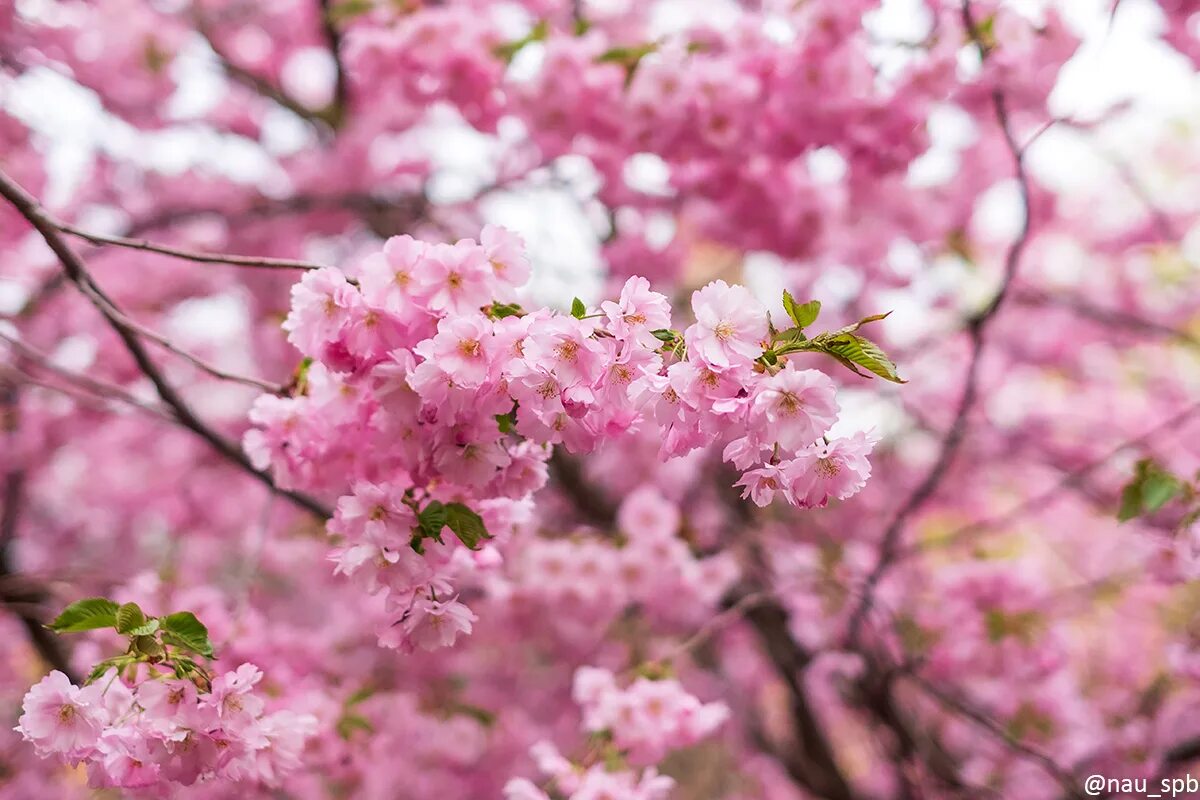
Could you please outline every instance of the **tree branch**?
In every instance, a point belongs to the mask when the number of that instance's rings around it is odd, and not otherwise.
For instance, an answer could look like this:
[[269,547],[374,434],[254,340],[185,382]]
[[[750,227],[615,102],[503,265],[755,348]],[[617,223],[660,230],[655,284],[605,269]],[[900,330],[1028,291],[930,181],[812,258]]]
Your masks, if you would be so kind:
[[150,252],[196,262],[239,266],[253,268],[295,270],[320,270],[324,265],[289,259],[206,253],[163,245],[146,240],[90,232],[47,215],[47,219],[60,231],[85,240],[98,245],[111,245]]
[[[41,587],[21,578],[13,567],[11,556],[12,545],[16,539],[26,478],[25,470],[11,464],[5,474],[2,490],[3,506],[0,510],[0,600],[19,620],[35,650],[46,663],[65,674],[74,683],[79,683],[60,640],[44,626],[35,610],[43,605],[47,598],[47,592]],[[15,386],[0,379],[0,418],[5,436],[10,437],[16,431],[18,416],[18,393]]]
[[[1024,154],[1013,134],[1005,97],[998,88],[991,92],[993,110],[1012,159],[1024,214],[1020,228],[1005,254],[1003,276],[1000,286],[988,304],[968,321],[971,350],[962,392],[952,423],[943,440],[934,464],[901,507],[881,537],[879,559],[865,581],[860,601],[848,622],[848,640],[857,643],[861,627],[871,608],[875,589],[895,559],[902,534],[910,520],[934,494],[951,466],[965,436],[968,418],[977,401],[979,371],[985,344],[985,329],[1001,308],[1008,295],[1031,232],[1030,186],[1024,163]],[[969,0],[964,0],[962,7],[963,24],[984,59],[988,54],[988,47],[979,37],[971,12]]]
[[96,285],[82,261],[66,243],[53,221],[41,207],[39,203],[4,173],[0,171],[0,194],[14,206],[39,233],[60,261],[68,278],[109,322],[144,375],[151,381],[164,404],[171,408],[180,423],[195,433],[220,455],[297,505],[325,519],[332,513],[315,500],[301,493],[277,488],[268,473],[255,467],[237,445],[227,440],[201,420],[167,380],[150,357],[136,331],[128,326],[121,313]]
[[339,127],[345,120],[349,112],[350,96],[348,76],[342,56],[342,36],[334,18],[332,0],[319,0],[319,12],[321,16],[322,30],[327,42],[330,53],[335,65],[335,91],[330,120],[334,127]]

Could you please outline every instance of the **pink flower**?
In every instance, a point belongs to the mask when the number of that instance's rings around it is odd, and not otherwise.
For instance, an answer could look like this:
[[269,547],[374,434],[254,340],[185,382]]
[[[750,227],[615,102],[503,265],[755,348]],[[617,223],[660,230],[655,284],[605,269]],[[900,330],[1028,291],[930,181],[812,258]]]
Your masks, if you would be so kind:
[[22,705],[23,713],[19,719],[17,729],[27,741],[32,742],[39,755],[61,754],[73,761],[84,757],[96,746],[105,723],[104,715],[98,702],[96,685],[82,689],[73,685],[65,674],[56,670],[49,674],[27,692]]
[[707,285],[692,295],[692,307],[697,321],[684,332],[690,358],[697,357],[719,370],[750,363],[762,353],[768,333],[768,312],[743,286],[730,286],[720,279]]
[[440,244],[429,246],[426,258],[421,261],[415,274],[417,290],[429,309],[433,312],[463,314],[478,310],[491,301],[493,284],[492,269],[485,254],[473,241],[463,240],[452,245]]
[[803,451],[793,460],[782,466],[792,478],[792,491],[798,504],[807,507],[824,507],[830,498],[846,499],[859,491],[865,484],[870,475],[871,469],[868,457],[876,441],[861,431],[849,437],[836,439],[827,444],[821,442]]
[[529,366],[552,372],[563,385],[565,401],[590,402],[593,396],[591,388],[605,371],[606,354],[604,349],[592,336],[596,326],[593,320],[578,320],[571,317],[555,316],[532,330],[524,345],[525,360]]
[[827,431],[837,419],[838,408],[835,386],[829,377],[817,370],[798,370],[789,362],[784,369],[759,383],[754,394],[750,425],[752,430],[761,441],[778,443],[789,450],[795,451],[810,445]]
[[454,645],[459,634],[471,634],[472,623],[478,618],[469,608],[456,599],[441,601],[419,595],[411,608],[407,611],[400,623],[406,635],[402,648],[410,652],[417,646],[426,651]]
[[313,357],[321,357],[325,343],[337,341],[339,333],[350,319],[351,309],[361,304],[362,298],[340,270],[328,268],[308,272],[291,290],[292,303],[290,312],[282,327],[288,332],[288,340],[304,354]]
[[190,681],[184,680],[146,680],[137,688],[136,696],[138,705],[142,707],[148,724],[153,727],[198,727],[201,716],[198,712],[196,685]]
[[252,693],[253,688],[262,678],[262,672],[252,664],[242,664],[236,670],[219,676],[213,680],[211,692],[204,700],[217,711],[223,727],[229,731],[245,736],[256,723],[264,708],[263,699]]
[[601,304],[601,309],[609,320],[608,331],[619,339],[633,341],[647,348],[656,349],[663,344],[653,336],[652,330],[669,329],[671,324],[670,304],[666,296],[650,290],[650,283],[645,277],[631,277],[625,282],[618,302],[606,301]]
[[[155,755],[151,750],[151,742],[142,731],[129,727],[106,730],[99,743],[101,761],[89,763],[90,783],[94,786],[106,786],[126,788],[144,788],[160,783],[160,767],[155,761]],[[161,745],[155,742],[160,750]]]
[[631,492],[619,506],[617,518],[618,528],[629,537],[653,539],[673,537],[678,530],[682,516],[677,506],[662,495],[654,486],[642,486]]
[[355,483],[352,494],[345,495],[338,500],[335,517],[329,524],[330,531],[341,534],[355,542],[363,542],[382,547],[400,547],[407,543],[411,530],[416,521],[415,514],[404,502],[404,488],[388,484],[375,484],[365,481]]
[[779,465],[773,464],[766,464],[758,468],[745,472],[735,486],[743,487],[742,498],[749,498],[760,507],[764,507],[771,503],[776,493],[780,491],[789,502],[794,502],[790,486],[792,480],[788,473]]
[[549,795],[537,788],[537,786],[527,779],[519,778],[509,780],[503,788],[504,800],[550,800]]
[[503,302],[510,302],[517,296],[513,289],[522,286],[528,281],[531,271],[529,260],[525,252],[525,245],[521,237],[502,227],[487,224],[481,231],[480,242],[495,278],[494,284],[494,299]]
[[406,235],[390,237],[385,243],[382,251],[367,258],[363,263],[360,279],[362,295],[367,304],[375,308],[379,308],[402,317],[411,313],[415,289],[414,278],[419,265],[426,255],[430,245]]
[[488,377],[493,349],[492,322],[479,313],[458,317],[446,317],[439,323],[437,334],[431,339],[423,340],[414,351],[428,362],[432,362],[454,383],[465,388],[475,388],[481,385]]

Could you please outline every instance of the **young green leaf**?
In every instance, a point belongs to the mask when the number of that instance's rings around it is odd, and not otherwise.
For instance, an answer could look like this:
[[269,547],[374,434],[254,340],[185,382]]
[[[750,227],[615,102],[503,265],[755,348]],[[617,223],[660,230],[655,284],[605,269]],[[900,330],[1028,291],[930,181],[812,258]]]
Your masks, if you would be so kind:
[[496,303],[487,308],[490,316],[495,319],[501,319],[512,316],[523,316],[525,313],[523,309],[519,304],[513,303],[503,304],[505,303]]
[[359,714],[347,713],[342,716],[336,724],[336,732],[343,740],[349,740],[358,730],[369,734],[374,732],[375,729],[368,719]]
[[866,338],[853,333],[840,333],[827,338],[823,336],[813,340],[818,347],[841,361],[857,374],[863,374],[855,367],[862,367],[879,376],[895,383],[906,383],[898,374],[896,366],[877,345]]
[[161,622],[156,618],[150,618],[144,624],[126,632],[131,636],[150,636],[159,630]]
[[456,502],[445,505],[447,526],[451,529],[462,543],[472,550],[478,549],[482,540],[491,538],[481,517],[466,505]]
[[112,601],[105,598],[88,598],[71,604],[53,621],[47,627],[58,633],[78,632],[106,628],[115,628],[117,624],[116,616],[119,606]]
[[120,606],[116,613],[116,628],[119,633],[126,634],[132,634],[134,630],[140,628],[146,624],[147,620],[143,610],[135,603],[129,602]]
[[373,10],[375,6],[372,0],[342,0],[328,9],[326,15],[329,22],[335,25],[341,25]]
[[418,524],[424,538],[432,538],[441,543],[441,531],[445,527],[447,519],[446,507],[440,501],[432,500],[418,513]]
[[651,332],[655,338],[661,341],[669,343],[675,341],[678,335],[675,331],[668,329],[656,329]]
[[1118,518],[1122,522],[1157,511],[1184,491],[1183,482],[1173,474],[1163,469],[1152,460],[1144,459],[1136,464],[1134,478],[1123,488]]
[[519,39],[502,44],[494,48],[494,54],[506,62],[511,62],[518,52],[530,43],[544,41],[549,31],[549,26],[545,20],[541,20],[533,27],[527,35]]
[[790,293],[785,290],[783,294],[783,305],[788,315],[795,323],[797,327],[803,329],[813,324],[819,316],[821,305],[820,301],[813,300],[803,304],[798,304]]
[[582,300],[577,297],[573,299],[571,309],[571,315],[577,319],[581,319],[585,317],[587,313],[586,307]]
[[171,614],[161,619],[162,637],[164,643],[189,650],[209,658],[213,658],[213,651],[206,626],[198,620],[192,612],[184,611]]

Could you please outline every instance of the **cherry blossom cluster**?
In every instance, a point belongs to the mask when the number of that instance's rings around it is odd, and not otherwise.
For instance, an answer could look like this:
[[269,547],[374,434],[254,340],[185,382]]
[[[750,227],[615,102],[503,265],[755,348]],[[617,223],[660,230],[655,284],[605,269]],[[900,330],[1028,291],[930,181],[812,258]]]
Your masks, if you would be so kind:
[[581,633],[598,624],[610,624],[624,610],[636,605],[664,621],[691,623],[711,613],[742,572],[732,554],[725,551],[700,556],[680,534],[682,518],[681,510],[655,487],[639,487],[624,498],[617,512],[614,532],[578,530],[566,532],[549,528],[548,535],[513,538],[507,570],[512,599],[564,610],[552,624],[566,634],[578,627]]
[[[597,797],[611,797],[615,800],[656,800],[667,797],[675,784],[672,778],[659,774],[654,766],[673,750],[690,746],[713,734],[729,716],[729,710],[722,702],[702,703],[675,679],[638,677],[626,687],[621,687],[612,671],[585,666],[575,672],[573,698],[583,712],[582,727],[614,752],[607,763],[577,765],[565,757],[551,744],[539,741],[530,751],[539,769],[553,784],[559,795],[576,800]],[[526,779],[512,779],[505,787],[505,800],[546,800],[550,796]]]
[[[523,800],[695,798],[1070,796],[1086,776],[1195,774],[1200,743],[1200,501],[1196,334],[1200,151],[1196,144],[1200,17],[1195,0],[1120,3],[990,0],[639,0],[0,1],[0,173],[44,208],[0,199],[0,537],[2,552],[0,795],[75,800],[99,795],[393,800],[398,785],[437,796]],[[131,648],[107,659],[102,637],[47,641],[37,612],[55,597],[113,594],[202,614],[229,665],[256,664],[266,676],[236,702],[267,705],[234,744],[211,694],[228,677],[209,673],[207,638],[186,614],[148,619],[104,605]],[[688,738],[645,721],[660,667],[731,714],[717,737],[650,762]],[[98,715],[96,743],[77,769],[61,747],[33,758],[59,716],[19,704],[49,669],[91,677],[38,685],[84,696],[68,720]],[[835,402],[823,375],[841,363],[896,381],[853,320],[892,307],[876,340],[903,363],[905,390],[848,376]],[[578,731],[571,683],[581,664],[611,669],[613,689],[583,711],[606,729]],[[757,305],[737,284],[823,300],[829,333],[814,332],[814,304]],[[283,740],[252,750],[286,712],[306,736],[296,769]],[[595,306],[570,305],[562,285],[585,272],[601,284]],[[523,292],[530,265],[500,220],[527,231],[539,277]],[[284,492],[274,492],[236,456],[254,402],[246,450]],[[1108,81],[1135,51],[1155,81]],[[188,700],[181,711],[155,711],[155,694],[173,686]],[[76,252],[88,280],[72,282],[62,246]],[[128,325],[97,312],[107,297]],[[555,314],[529,299],[556,296]]]
[[85,764],[90,787],[159,788],[215,780],[277,785],[284,775],[298,768],[305,742],[316,733],[316,718],[284,709],[268,713],[266,700],[256,688],[263,676],[253,664],[245,664],[216,678],[202,692],[194,681],[153,674],[135,685],[127,685],[113,668],[83,687],[74,686],[63,672],[53,671],[27,692],[17,729],[41,757],[56,757],[72,765]]
[[703,703],[685,690],[677,680],[639,677],[627,686],[621,688],[611,671],[584,666],[575,672],[573,698],[583,711],[583,728],[591,732],[609,731],[616,746],[634,763],[651,764],[661,761],[670,750],[691,746],[715,732],[729,716],[729,708],[722,702]]
[[[486,227],[480,239],[438,245],[399,235],[364,261],[355,280],[332,268],[310,272],[293,288],[291,312],[284,324],[291,342],[309,359],[293,396],[264,395],[256,403],[244,445],[257,466],[272,469],[283,486],[320,489],[334,469],[353,478],[328,528],[338,541],[333,556],[339,572],[360,578],[371,593],[384,596],[392,621],[381,639],[406,650],[452,645],[460,633],[469,633],[476,615],[455,597],[452,574],[470,570],[478,561],[441,535],[446,526],[468,550],[478,550],[488,539],[486,518],[544,485],[552,446],[583,454],[627,433],[651,434],[662,442],[660,458],[667,459],[725,441],[724,458],[745,472],[739,485],[761,506],[778,494],[794,506],[811,507],[856,494],[868,477],[871,440],[862,434],[830,440],[825,436],[838,417],[835,383],[821,371],[799,368],[786,356],[803,336],[799,326],[780,344],[766,309],[746,288],[715,280],[690,297],[694,322],[680,333],[672,329],[671,303],[642,277],[628,279],[617,300],[603,302],[593,314],[577,299],[570,314],[543,309],[528,313],[513,301],[530,270],[521,239],[501,228]],[[638,560],[655,554],[634,546],[622,554],[624,572],[634,580]],[[658,542],[659,557],[683,545]],[[673,561],[692,572],[696,565],[682,555]]]

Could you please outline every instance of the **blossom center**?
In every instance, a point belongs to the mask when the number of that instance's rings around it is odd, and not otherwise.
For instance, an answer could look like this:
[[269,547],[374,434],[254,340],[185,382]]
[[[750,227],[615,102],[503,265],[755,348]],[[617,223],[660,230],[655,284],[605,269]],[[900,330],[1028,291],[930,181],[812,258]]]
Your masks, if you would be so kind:
[[576,360],[579,348],[579,343],[573,340],[568,339],[561,342],[555,348],[556,355],[563,361],[572,361]]
[[816,463],[816,470],[819,475],[825,478],[831,478],[836,476],[840,473],[841,469],[840,465],[834,461],[828,458],[820,458]]
[[715,326],[714,331],[715,336],[721,341],[725,341],[733,337],[735,333],[735,327],[731,322],[723,320]]
[[799,411],[803,404],[800,398],[793,392],[789,390],[780,393],[779,407],[785,414],[792,415]]

